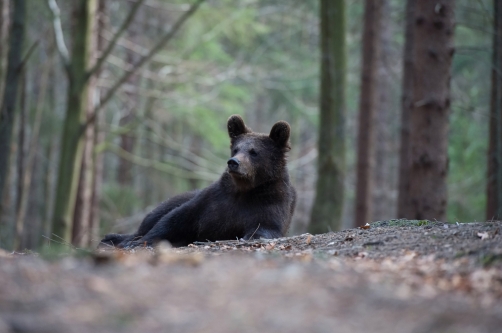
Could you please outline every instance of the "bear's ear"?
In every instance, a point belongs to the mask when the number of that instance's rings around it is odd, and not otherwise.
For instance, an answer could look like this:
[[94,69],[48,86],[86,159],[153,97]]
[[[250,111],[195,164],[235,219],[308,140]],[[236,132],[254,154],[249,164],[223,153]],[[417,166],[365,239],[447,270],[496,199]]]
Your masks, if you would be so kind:
[[290,126],[287,122],[283,121],[278,121],[280,122],[275,123],[272,128],[270,132],[269,136],[275,143],[281,147],[285,147],[288,146],[289,148],[288,142],[290,135]]
[[242,134],[248,133],[249,129],[245,126],[243,119],[238,115],[233,115],[228,119],[227,123],[228,133],[230,138],[232,139]]

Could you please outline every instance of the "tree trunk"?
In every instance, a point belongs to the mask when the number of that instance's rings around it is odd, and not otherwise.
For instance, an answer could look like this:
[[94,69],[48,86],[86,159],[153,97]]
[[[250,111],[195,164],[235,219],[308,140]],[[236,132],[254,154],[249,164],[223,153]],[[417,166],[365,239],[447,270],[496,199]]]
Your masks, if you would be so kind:
[[[23,44],[25,35],[25,17],[26,11],[25,0],[17,0],[13,2],[14,6],[12,20],[7,70],[7,74],[2,106],[0,110],[0,152],[8,152],[10,149],[15,110],[21,73]],[[4,191],[4,187],[7,182],[6,178],[8,171],[9,160],[10,154],[6,153],[0,153],[0,202],[2,202],[2,195]]]
[[[38,148],[40,125],[41,127],[43,110],[45,106],[45,101],[46,91],[48,84],[49,73],[52,66],[52,63],[46,65],[40,81],[40,88],[35,110],[35,117],[33,125],[31,137],[26,156],[26,162],[21,164],[24,170],[22,175],[19,180],[20,189],[18,194],[19,198],[19,203],[17,207],[16,222],[17,237],[15,250],[21,250],[24,226],[28,205],[32,175],[34,167],[35,157]],[[22,148],[25,145],[20,143],[20,154],[25,155]],[[24,111],[21,110],[22,114],[21,119],[24,118]],[[23,121],[22,119],[21,124],[23,126]]]
[[492,63],[491,111],[490,109],[489,135],[488,166],[487,185],[487,197],[486,220],[502,220],[502,7],[500,1],[494,0],[494,25]]
[[413,38],[415,11],[415,0],[407,0],[406,7],[405,45],[404,43],[403,62],[402,93],[401,118],[401,132],[399,158],[398,203],[397,217],[402,218],[411,217],[410,209],[411,205],[409,194],[411,161],[410,160],[410,116],[412,108],[413,88],[413,53],[414,42]]
[[72,221],[77,191],[84,145],[82,130],[85,123],[88,98],[87,97],[87,70],[89,63],[89,51],[92,21],[96,6],[96,0],[73,0],[72,50],[72,54],[68,68],[68,76],[69,80],[66,115],[61,142],[61,152],[53,218],[53,233],[67,241],[71,242],[72,230]]
[[341,230],[341,221],[344,191],[345,157],[345,100],[346,66],[345,15],[345,0],[320,0],[320,6],[321,57],[320,108],[318,154],[318,177],[316,187],[316,195],[312,210],[310,224],[307,230],[312,233],[322,233],[331,230]]
[[393,96],[393,88],[392,65],[395,58],[392,46],[392,40],[395,34],[395,26],[391,21],[391,5],[389,0],[381,0],[382,5],[380,26],[376,28],[380,50],[377,60],[376,80],[378,88],[376,92],[375,120],[374,124],[375,150],[375,166],[373,170],[374,187],[372,193],[372,213],[370,217],[371,221],[387,220],[395,217],[396,209],[396,196],[397,178],[396,174],[397,164],[397,149],[395,133],[394,129],[397,124],[396,120],[398,113],[394,104]]
[[27,88],[26,79],[26,71],[22,69],[22,75],[20,84],[21,88],[19,99],[19,126],[18,135],[17,166],[17,181],[15,213],[16,218],[14,223],[15,227],[15,237],[13,245],[13,250],[18,251],[22,249],[23,245],[23,224],[19,222],[16,214],[20,211],[22,198],[23,198],[23,182],[26,168],[25,155],[26,151],[25,147],[26,131],[27,122],[26,119],[28,109],[26,92]]
[[411,210],[409,218],[420,219],[433,219],[442,220],[446,219],[448,159],[447,151],[448,137],[448,120],[450,104],[450,93],[451,65],[454,52],[453,40],[454,26],[454,0],[445,0],[440,3],[432,0],[423,0],[415,3],[414,34],[413,98],[410,139],[411,145],[410,193]]
[[372,172],[374,156],[374,130],[376,99],[376,67],[379,50],[379,45],[378,32],[380,27],[382,4],[381,0],[365,0],[364,27],[362,41],[363,46],[362,57],[361,90],[359,109],[359,119],[358,138],[357,177],[355,211],[355,226],[362,226],[370,221],[372,209],[372,202],[371,198],[373,181],[372,176]]
[[[91,232],[91,216],[94,181],[94,159],[95,137],[95,128],[96,118],[93,118],[93,113],[96,105],[97,81],[100,70],[89,78],[86,97],[87,101],[86,106],[86,122],[89,122],[84,133],[84,146],[80,172],[79,181],[73,219],[73,227],[72,242],[75,246],[84,247],[88,246],[92,237]],[[98,53],[99,25],[97,24],[98,16],[98,12],[96,11],[92,14],[90,25],[91,34],[89,42],[89,62],[94,63],[97,61]],[[104,1],[100,0],[95,11],[99,9]]]
[[7,54],[8,50],[7,46],[9,41],[8,40],[8,30],[10,21],[9,12],[9,6],[10,0],[0,0],[0,101],[3,101],[3,96],[5,84],[5,72],[7,60]]
[[54,195],[56,174],[55,170],[56,162],[57,139],[55,138],[48,142],[45,152],[45,156],[47,157],[46,165],[44,169],[44,175],[45,173],[43,189],[44,187],[44,203],[42,215],[43,220],[42,227],[42,231],[40,236],[42,241],[46,239],[42,236],[49,237],[52,232],[52,209],[54,202]]
[[[94,142],[93,157],[94,155],[92,190],[90,216],[90,236],[89,247],[99,241],[100,217],[100,209],[101,191],[103,179],[103,172],[104,162],[103,153],[95,150],[95,148],[105,141],[105,133],[102,127],[105,117],[105,109],[96,116],[94,127]],[[96,49],[99,54],[104,48],[104,39],[101,37],[106,25],[105,21],[107,8],[106,7],[106,1],[100,0],[98,5],[96,23]],[[100,99],[100,91],[96,84],[93,89],[94,91],[93,105],[96,105]],[[101,71],[97,71],[96,77],[99,77]]]
[[[124,127],[124,131],[120,136],[120,147],[125,151],[132,154],[134,151],[136,143],[135,133],[137,129],[134,123],[136,116],[139,100],[137,89],[140,85],[140,76],[136,74],[130,77],[127,81],[128,88],[125,92],[125,102],[123,107],[124,113],[120,121],[120,126]],[[133,164],[128,160],[121,157],[119,161],[117,173],[117,181],[122,186],[133,186]],[[135,25],[131,24],[128,28],[128,37],[132,42],[137,43],[139,42],[138,37],[142,34]],[[139,54],[127,48],[126,53],[126,60],[128,65],[132,67],[140,58]],[[145,11],[140,8],[137,14],[140,18]]]

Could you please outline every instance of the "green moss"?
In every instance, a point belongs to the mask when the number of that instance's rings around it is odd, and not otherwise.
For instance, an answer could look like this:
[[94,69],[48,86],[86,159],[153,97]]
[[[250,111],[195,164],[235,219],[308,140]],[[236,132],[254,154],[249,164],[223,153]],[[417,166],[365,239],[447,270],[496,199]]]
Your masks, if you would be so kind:
[[482,267],[487,267],[492,265],[496,262],[498,262],[502,261],[502,254],[498,254],[488,253],[489,254],[482,255],[480,258],[480,263],[484,266]]
[[397,219],[390,219],[392,220],[388,220],[372,222],[371,225],[373,227],[398,227],[417,226],[424,226],[429,225],[434,223],[434,222],[426,220],[417,220]]

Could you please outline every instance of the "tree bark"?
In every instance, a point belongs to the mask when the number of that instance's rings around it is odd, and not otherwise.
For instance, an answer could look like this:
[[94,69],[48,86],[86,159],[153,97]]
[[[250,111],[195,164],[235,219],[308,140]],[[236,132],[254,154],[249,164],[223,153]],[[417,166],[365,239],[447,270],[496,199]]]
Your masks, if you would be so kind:
[[448,159],[447,151],[448,137],[448,120],[450,104],[450,93],[451,65],[454,52],[453,40],[454,26],[454,0],[445,0],[440,3],[432,0],[423,0],[415,3],[414,33],[414,41],[413,52],[414,56],[413,77],[413,102],[411,116],[411,130],[410,134],[411,150],[410,191],[410,213],[409,218],[420,219],[433,219],[442,220],[446,219]]
[[22,69],[22,76],[20,82],[21,90],[19,98],[19,112],[18,110],[19,118],[18,142],[17,159],[17,172],[16,197],[15,214],[16,218],[14,223],[15,227],[15,236],[13,244],[13,250],[18,251],[22,249],[23,245],[23,224],[17,218],[16,214],[20,211],[24,188],[23,186],[23,182],[26,169],[25,155],[26,151],[25,147],[26,135],[26,129],[27,123],[26,118],[28,109],[26,92],[27,88],[26,79],[26,71]]
[[372,170],[374,162],[374,130],[376,99],[376,67],[379,50],[379,42],[378,33],[380,26],[382,4],[381,0],[365,0],[364,27],[362,41],[363,46],[362,57],[361,90],[359,109],[359,126],[358,130],[357,177],[355,211],[355,226],[362,226],[370,221],[372,210],[372,202],[371,198],[373,182]]
[[415,0],[407,0],[406,7],[405,45],[404,43],[403,62],[402,93],[401,116],[400,145],[399,158],[398,205],[397,216],[400,218],[410,217],[410,210],[411,204],[409,196],[410,176],[410,169],[411,165],[410,154],[410,116],[412,109],[413,87],[413,53],[414,42],[413,38],[415,11]]
[[318,152],[318,177],[316,187],[316,195],[311,213],[311,217],[308,231],[312,233],[322,233],[331,230],[340,230],[344,192],[345,160],[345,91],[346,79],[345,0],[320,0],[320,7],[321,57],[320,106]]
[[[12,136],[12,130],[14,121],[15,111],[22,65],[22,53],[25,34],[25,25],[26,5],[25,0],[17,0],[13,2],[14,6],[13,10],[8,59],[7,74],[2,106],[0,113],[0,152],[6,152],[10,151],[10,147]],[[2,202],[2,195],[4,192],[4,187],[7,182],[6,178],[8,171],[9,160],[10,154],[6,153],[0,153],[0,202]]]
[[[84,145],[76,199],[73,219],[72,242],[74,246],[84,247],[88,246],[92,237],[91,232],[91,211],[93,191],[95,134],[95,120],[86,126],[83,136]],[[96,63],[98,56],[98,50],[99,28],[98,23],[98,11],[101,5],[104,1],[97,0],[97,4],[92,10],[90,21],[89,51],[89,64]],[[87,92],[85,98],[87,99],[85,112],[86,116],[86,124],[92,116],[96,104],[97,84],[97,80],[100,72],[99,68],[88,80]]]
[[392,44],[392,40],[395,34],[395,26],[391,21],[391,5],[389,0],[381,0],[382,5],[380,25],[376,30],[380,47],[379,56],[376,61],[376,80],[378,88],[376,92],[375,120],[374,124],[375,148],[375,166],[373,170],[373,174],[374,184],[372,194],[372,213],[370,217],[371,221],[387,220],[395,217],[396,212],[397,164],[397,152],[396,137],[394,129],[397,124],[398,112],[394,104],[392,68],[393,61],[397,60],[393,51]]
[[488,164],[487,187],[487,197],[486,220],[502,220],[502,4],[498,0],[493,0],[494,10],[494,29],[493,40],[492,63],[491,109],[490,111],[489,134]]
[[0,101],[3,101],[3,96],[5,84],[5,74],[7,59],[8,45],[8,30],[10,22],[9,11],[9,6],[10,0],[0,0]]
[[[94,149],[105,141],[105,133],[101,126],[104,124],[105,109],[95,118],[94,129],[94,141],[93,156],[94,156],[92,189],[90,217],[90,224],[91,236],[89,242],[89,247],[99,241],[100,217],[100,209],[101,191],[103,180],[103,171],[104,164],[103,153]],[[97,15],[96,50],[99,52],[104,49],[104,39],[101,37],[106,25],[105,21],[107,8],[105,0],[99,0]],[[99,103],[100,97],[100,90],[96,85],[94,88],[93,108]],[[96,77],[99,77],[101,71],[96,71]]]
[[73,0],[72,53],[67,69],[69,80],[66,115],[61,142],[61,153],[58,172],[58,177],[53,218],[53,233],[70,243],[72,236],[72,221],[83,153],[84,143],[83,136],[81,132],[86,121],[87,95],[88,82],[87,77],[87,69],[89,65],[89,50],[92,21],[96,6],[96,0]]

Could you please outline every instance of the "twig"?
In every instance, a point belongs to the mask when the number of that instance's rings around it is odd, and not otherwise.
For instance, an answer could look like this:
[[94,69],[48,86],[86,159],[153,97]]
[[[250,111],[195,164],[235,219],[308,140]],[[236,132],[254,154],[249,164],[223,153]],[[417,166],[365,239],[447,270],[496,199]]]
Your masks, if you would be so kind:
[[44,235],[41,236],[44,238],[45,238],[50,241],[53,242],[63,245],[69,246],[71,248],[75,250],[76,248],[77,250],[77,248],[70,244],[66,242],[59,242]]
[[251,236],[250,235],[249,239],[252,239],[255,233],[256,233],[260,226],[260,222],[258,225],[258,226]]
[[26,65],[26,64],[33,53],[38,46],[39,40],[35,41],[29,49],[27,53],[19,65],[18,70],[21,73]]
[[[205,0],[198,0],[195,4],[191,6],[189,10],[183,14],[171,28],[151,50],[134,64],[132,68],[129,70],[114,84],[103,98],[100,103],[95,109],[92,115],[88,119],[86,123],[82,125],[82,129],[81,132],[85,131],[86,127],[93,123],[98,113],[110,100],[118,89],[140,68],[147,62],[163,47],[171,40],[183,24],[198,8]],[[52,2],[56,0],[48,0]]]
[[68,50],[65,44],[64,37],[60,17],[60,10],[55,0],[48,0],[48,5],[52,14],[53,24],[57,48],[60,55],[63,61],[66,70],[70,69],[69,68],[70,59]]
[[130,11],[127,17],[124,21],[119,29],[115,34],[105,50],[94,66],[86,73],[86,79],[87,79],[98,71],[106,60],[117,43],[120,37],[130,24],[132,21],[138,9],[145,0],[138,0],[134,5]]

